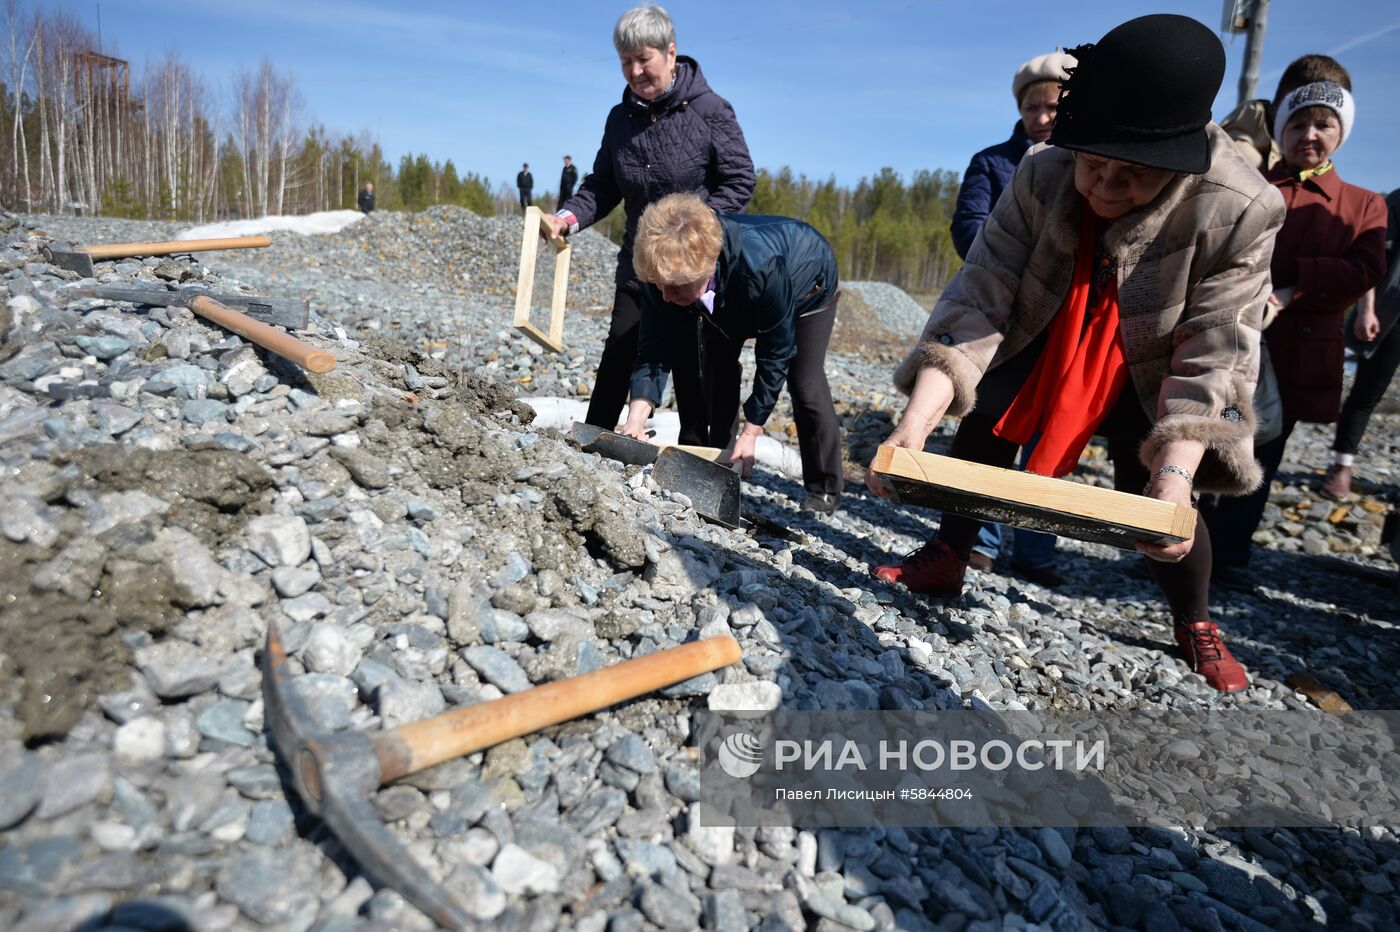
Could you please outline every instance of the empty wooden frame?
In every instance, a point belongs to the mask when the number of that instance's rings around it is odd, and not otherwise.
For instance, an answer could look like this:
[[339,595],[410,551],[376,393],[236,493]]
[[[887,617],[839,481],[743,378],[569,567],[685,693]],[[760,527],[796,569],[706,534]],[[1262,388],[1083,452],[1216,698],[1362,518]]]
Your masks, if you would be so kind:
[[1131,549],[1139,542],[1169,544],[1192,537],[1197,517],[1195,509],[1137,495],[903,448],[881,445],[871,468],[895,490],[900,500],[978,519]]
[[557,252],[550,306],[549,333],[545,333],[531,322],[530,318],[537,253],[542,232],[548,241],[549,226],[542,211],[531,205],[525,211],[515,309],[513,324],[515,328],[549,351],[557,353],[563,351],[562,334],[566,301],[571,246],[563,236],[552,242]]

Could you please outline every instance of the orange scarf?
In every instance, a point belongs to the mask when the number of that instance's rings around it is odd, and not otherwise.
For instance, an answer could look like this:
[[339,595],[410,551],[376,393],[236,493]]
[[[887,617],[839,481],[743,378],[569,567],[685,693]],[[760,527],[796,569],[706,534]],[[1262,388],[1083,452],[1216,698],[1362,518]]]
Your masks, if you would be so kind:
[[1128,374],[1119,326],[1116,273],[1092,296],[1097,219],[1085,203],[1072,285],[1052,323],[1047,343],[1029,378],[994,429],[996,435],[1023,446],[1039,433],[1040,439],[1025,467],[1028,472],[1055,477],[1065,476],[1074,470],[1085,446],[1118,397]]

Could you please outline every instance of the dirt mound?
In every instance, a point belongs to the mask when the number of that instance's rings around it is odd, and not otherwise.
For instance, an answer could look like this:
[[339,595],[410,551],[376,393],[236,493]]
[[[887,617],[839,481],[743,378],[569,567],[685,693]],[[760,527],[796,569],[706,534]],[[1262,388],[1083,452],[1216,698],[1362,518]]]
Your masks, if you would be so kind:
[[[189,541],[217,546],[220,539],[237,531],[250,515],[264,510],[263,493],[272,486],[272,477],[249,457],[227,450],[132,450],[109,444],[74,450],[68,462],[29,464],[9,491],[14,512],[33,517],[6,528],[15,533],[0,539],[0,591],[9,594],[0,614],[0,639],[6,676],[0,679],[0,703],[11,705],[23,726],[23,739],[32,742],[64,734],[97,696],[130,686],[130,644],[163,632],[201,599],[196,592],[210,581],[180,578],[181,551],[188,555]],[[9,538],[29,533],[27,543]]]

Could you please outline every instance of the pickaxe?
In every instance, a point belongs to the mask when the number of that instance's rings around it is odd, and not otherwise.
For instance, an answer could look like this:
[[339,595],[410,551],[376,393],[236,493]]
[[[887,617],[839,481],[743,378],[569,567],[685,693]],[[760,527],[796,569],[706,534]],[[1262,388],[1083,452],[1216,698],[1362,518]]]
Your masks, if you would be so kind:
[[130,288],[98,286],[68,288],[62,293],[67,297],[90,297],[135,304],[157,306],[189,306],[193,298],[204,295],[223,305],[240,311],[247,316],[261,322],[294,330],[305,330],[309,317],[308,302],[303,298],[217,293],[198,287],[183,287],[174,291],[162,288]]
[[391,887],[444,927],[459,929],[470,925],[470,914],[458,897],[432,881],[383,824],[369,797],[379,786],[432,766],[558,724],[717,669],[742,659],[738,642],[727,636],[710,638],[625,661],[600,670],[537,687],[527,691],[443,713],[432,718],[374,734],[353,730],[332,733],[318,732],[297,696],[288,689],[287,657],[276,622],[269,622],[263,661],[264,721],[304,803],[329,827],[372,880]]
[[146,242],[83,246],[60,242],[52,242],[42,248],[45,258],[54,265],[73,271],[85,278],[94,277],[93,260],[99,260],[177,254],[204,251],[268,247],[271,241],[265,236],[252,236],[178,241]]
[[[304,328],[307,317],[307,302],[294,299],[241,295],[220,295],[216,297],[201,289],[187,288],[178,291],[99,287],[74,288],[63,293],[67,297],[94,297],[137,304],[186,307],[196,314],[312,372],[321,373],[332,371],[337,363],[333,354],[300,340],[260,319],[269,318],[279,323],[297,319]],[[230,304],[242,307],[242,312]]]

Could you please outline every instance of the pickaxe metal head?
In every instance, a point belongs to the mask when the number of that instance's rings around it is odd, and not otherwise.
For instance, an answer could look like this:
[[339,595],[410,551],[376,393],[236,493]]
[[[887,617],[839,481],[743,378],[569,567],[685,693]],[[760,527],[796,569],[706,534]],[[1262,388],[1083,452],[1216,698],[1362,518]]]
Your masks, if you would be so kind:
[[468,909],[457,897],[432,880],[383,823],[370,798],[382,783],[380,762],[374,738],[360,730],[326,734],[314,728],[310,714],[296,694],[287,688],[286,654],[276,622],[269,622],[263,665],[265,723],[305,805],[330,828],[369,877],[377,883],[391,887],[440,924],[453,929],[465,928],[470,922]]
[[60,268],[72,271],[84,278],[94,278],[93,260],[90,253],[70,243],[56,241],[52,241],[41,247],[41,252],[47,261]]
[[336,835],[374,881],[392,887],[436,921],[450,928],[464,928],[470,920],[469,908],[428,876],[383,825],[369,798],[379,785],[437,764],[710,672],[742,659],[739,644],[731,637],[710,638],[628,660],[613,666],[449,712],[372,736],[361,732],[326,733],[312,726],[307,710],[288,686],[287,658],[277,624],[269,620],[263,660],[264,721],[303,801]]

